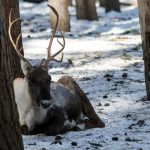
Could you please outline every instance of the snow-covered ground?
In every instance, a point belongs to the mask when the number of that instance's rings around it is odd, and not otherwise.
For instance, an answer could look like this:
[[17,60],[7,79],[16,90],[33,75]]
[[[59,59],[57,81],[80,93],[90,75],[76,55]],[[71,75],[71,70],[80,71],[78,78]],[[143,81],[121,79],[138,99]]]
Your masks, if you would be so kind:
[[[66,75],[73,76],[86,93],[99,116],[105,122],[106,127],[102,129],[98,128],[77,132],[71,132],[61,135],[61,139],[58,143],[53,136],[38,135],[34,136],[23,136],[25,150],[86,150],[90,149],[113,150],[126,150],[130,149],[135,150],[150,150],[150,105],[144,98],[146,95],[144,77],[144,68],[143,64],[138,14],[137,8],[130,6],[122,8],[122,13],[111,12],[106,15],[104,9],[97,6],[97,11],[99,19],[98,21],[78,21],[75,16],[76,12],[74,7],[69,8],[71,20],[71,32],[65,34],[66,40],[66,47],[64,51],[64,58],[63,62],[59,64],[51,62],[49,72],[53,80],[57,81],[61,76]],[[50,37],[49,12],[46,2],[38,4],[27,3],[20,1],[20,7],[22,22],[23,41],[25,56],[34,64],[38,63],[41,58],[46,57],[46,49],[48,45],[48,38]],[[55,39],[53,46],[53,52],[60,48],[59,47]]]

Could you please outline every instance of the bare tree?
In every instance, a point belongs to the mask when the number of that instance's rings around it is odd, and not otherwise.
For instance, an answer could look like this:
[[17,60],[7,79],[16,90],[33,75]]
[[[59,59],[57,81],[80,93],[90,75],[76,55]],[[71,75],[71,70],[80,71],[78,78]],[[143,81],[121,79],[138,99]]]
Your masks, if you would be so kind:
[[[12,7],[14,10],[14,15],[18,16],[19,18],[19,4],[18,0],[0,0],[0,38],[0,89],[0,149],[3,150],[22,150],[23,148],[22,138],[20,128],[19,121],[18,123],[19,118],[15,102],[13,89],[12,85],[13,79],[17,76],[21,75],[20,67],[20,63],[17,61],[20,60],[16,57],[17,55],[13,52],[13,48],[11,45],[8,37],[8,33],[9,13]],[[16,35],[16,32],[20,32],[20,23],[16,24],[15,29],[12,33],[12,34],[15,39]],[[19,42],[19,45],[21,45],[21,42]]]
[[119,0],[105,0],[106,12],[108,12],[112,10],[120,12],[121,10],[120,9],[120,5]]
[[[59,19],[58,26],[58,30],[65,31],[70,31],[70,24],[69,13],[68,8],[69,4],[69,0],[49,0],[49,4],[54,7],[57,11],[60,17]],[[56,23],[56,18],[53,12],[51,10],[50,15],[51,20],[50,24],[51,22],[51,26],[54,30],[55,21]]]
[[94,20],[98,20],[96,9],[96,8],[95,4],[96,0],[76,0],[76,5],[77,15],[77,19],[81,19]]
[[147,99],[149,99],[150,101],[150,10],[149,12],[150,8],[150,1],[148,0],[138,0],[139,12],[140,23],[141,27],[141,31],[142,43],[144,59],[145,69],[145,77],[146,85],[147,95]]

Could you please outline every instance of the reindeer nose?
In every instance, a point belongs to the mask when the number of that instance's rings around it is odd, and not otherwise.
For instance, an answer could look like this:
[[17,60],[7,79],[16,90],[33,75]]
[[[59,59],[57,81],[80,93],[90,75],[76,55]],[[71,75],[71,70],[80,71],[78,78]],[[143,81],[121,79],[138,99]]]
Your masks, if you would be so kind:
[[53,102],[49,99],[47,100],[42,100],[41,104],[42,106],[42,108],[47,109],[52,103]]

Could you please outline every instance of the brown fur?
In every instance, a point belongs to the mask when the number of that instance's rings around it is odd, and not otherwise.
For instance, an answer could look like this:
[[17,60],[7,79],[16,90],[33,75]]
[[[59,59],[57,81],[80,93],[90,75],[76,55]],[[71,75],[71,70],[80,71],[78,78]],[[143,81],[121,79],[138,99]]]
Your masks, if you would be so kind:
[[98,116],[94,110],[94,109],[90,102],[88,98],[83,91],[79,86],[77,83],[72,77],[68,76],[64,76],[62,77],[57,81],[62,84],[67,88],[74,94],[77,94],[81,100],[82,104],[83,114],[89,118],[89,120],[84,122],[86,123],[86,126],[87,128],[91,128],[98,127],[102,128],[106,126],[105,125]]

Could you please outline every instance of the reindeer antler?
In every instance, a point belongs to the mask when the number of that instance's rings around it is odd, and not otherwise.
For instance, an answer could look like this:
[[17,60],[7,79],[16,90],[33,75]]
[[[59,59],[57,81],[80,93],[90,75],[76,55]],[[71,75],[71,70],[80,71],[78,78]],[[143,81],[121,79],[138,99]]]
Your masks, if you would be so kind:
[[51,56],[51,49],[53,40],[55,36],[58,25],[59,17],[59,15],[55,8],[48,4],[48,5],[56,16],[56,23],[52,32],[52,36],[51,36],[49,44],[47,50],[48,48],[47,60],[47,64],[52,60],[59,62],[61,62],[63,58],[63,54],[62,53],[62,58],[60,60],[56,60],[55,58],[58,54],[62,52],[65,47],[65,39],[63,34],[61,31],[61,35],[63,39],[63,45],[60,41],[59,42],[57,38],[57,41],[62,47],[60,50]]
[[[49,44],[47,50],[48,50],[47,55],[46,65],[48,65],[48,63],[52,60],[59,62],[61,62],[63,58],[63,54],[62,53],[62,58],[59,60],[55,59],[55,58],[58,54],[62,52],[65,47],[65,39],[63,34],[61,31],[61,35],[63,39],[63,43],[61,43],[57,38],[57,42],[61,45],[62,48],[58,51],[55,54],[51,55],[51,49],[54,37],[55,37],[56,32],[58,25],[59,18],[59,14],[57,12],[55,8],[48,4],[48,5],[56,16],[56,23],[54,28],[52,32],[52,36],[51,36]],[[9,15],[9,25],[8,32],[10,40],[13,46],[19,57],[25,61],[26,61],[30,64],[20,52],[22,49],[22,47],[19,49],[18,43],[20,39],[21,35],[21,32],[18,36],[15,42],[13,39],[11,33],[12,26],[19,20],[21,19],[19,18],[18,18],[12,21],[11,19],[12,17],[12,10],[14,9],[11,9]]]
[[26,61],[30,64],[27,60],[28,59],[24,59],[26,58],[19,52],[24,48],[22,46],[19,50],[18,43],[19,42],[21,35],[21,33],[19,34],[15,42],[12,37],[11,32],[12,27],[14,24],[15,23],[19,20],[21,19],[19,18],[18,18],[12,21],[11,19],[12,17],[12,10],[14,9],[11,9],[9,15],[9,23],[8,32],[10,40],[13,46],[19,57],[25,61]]

